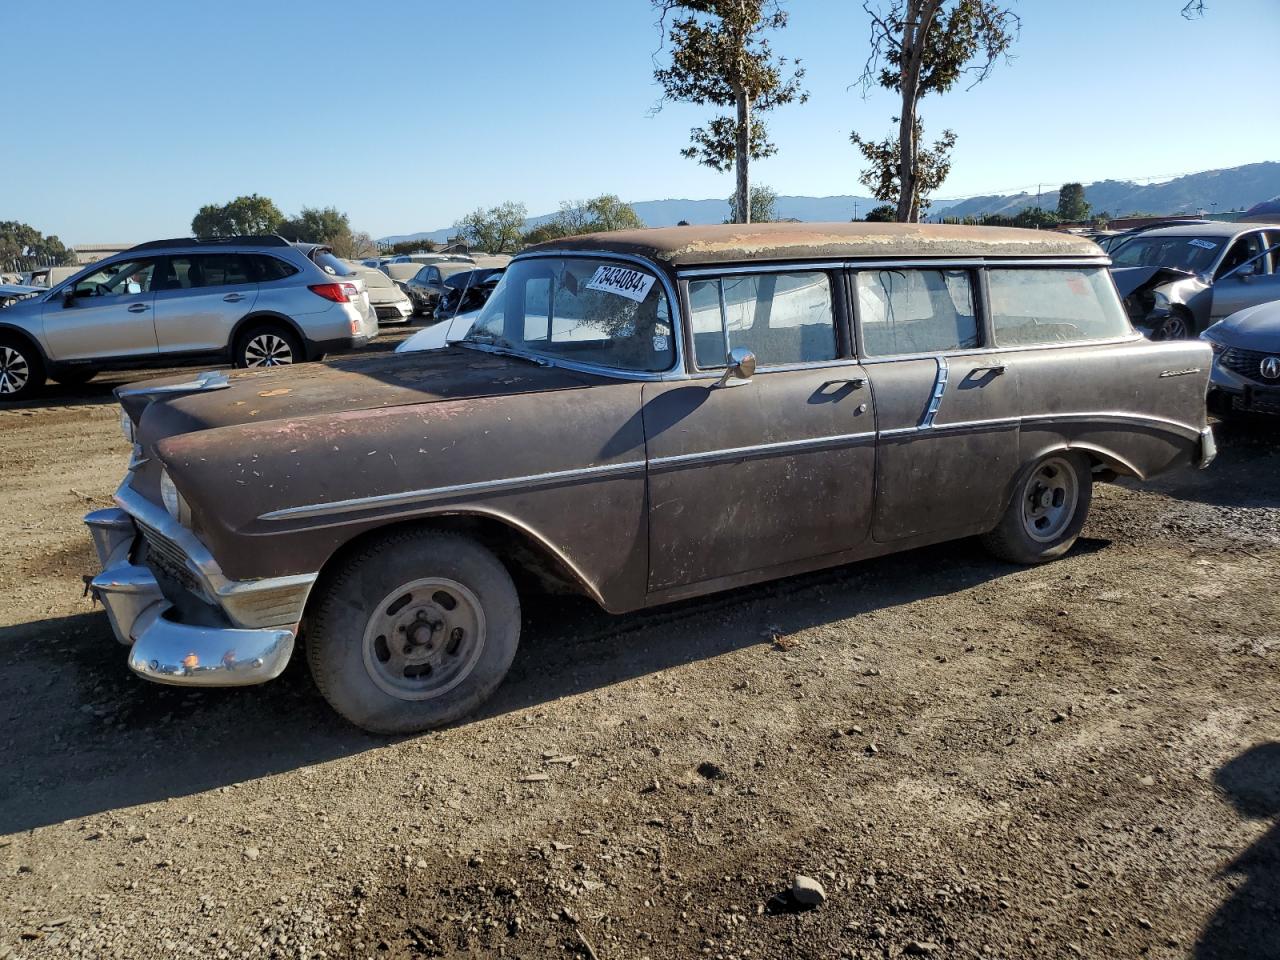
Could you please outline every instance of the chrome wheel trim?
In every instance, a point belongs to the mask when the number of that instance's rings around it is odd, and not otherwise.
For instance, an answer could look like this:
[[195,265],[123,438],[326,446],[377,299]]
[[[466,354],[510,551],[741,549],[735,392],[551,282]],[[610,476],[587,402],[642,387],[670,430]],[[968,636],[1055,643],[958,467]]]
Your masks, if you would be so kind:
[[1070,524],[1075,515],[1079,498],[1079,485],[1074,468],[1064,458],[1054,457],[1040,463],[1024,485],[1021,498],[1023,528],[1030,538],[1042,544],[1057,540]]
[[285,365],[290,365],[294,362],[292,349],[286,340],[274,333],[260,333],[247,341],[244,352],[246,367],[267,367]]
[[374,610],[367,623],[362,642],[362,658],[369,677],[380,690],[402,701],[423,701],[443,696],[464,681],[472,672],[483,651],[486,638],[485,616],[479,598],[467,587],[452,579],[435,577],[411,581],[390,592]]
[[0,347],[0,395],[13,395],[18,393],[26,386],[30,379],[30,365],[26,357],[16,349],[8,346]]

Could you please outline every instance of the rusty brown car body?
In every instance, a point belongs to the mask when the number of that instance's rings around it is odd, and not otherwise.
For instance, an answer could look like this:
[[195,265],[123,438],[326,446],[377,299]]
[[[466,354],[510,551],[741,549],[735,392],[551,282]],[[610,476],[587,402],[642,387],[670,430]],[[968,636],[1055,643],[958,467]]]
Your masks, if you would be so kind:
[[114,509],[88,515],[104,571],[92,582],[137,673],[160,682],[222,685],[263,682],[282,671],[301,631],[319,687],[342,714],[373,731],[412,731],[462,717],[495,689],[515,653],[520,612],[512,572],[575,590],[617,613],[955,538],[981,534],[1001,557],[1032,563],[1065,553],[1083,525],[1093,479],[1144,477],[1213,458],[1213,439],[1204,419],[1210,348],[1199,342],[1148,342],[1130,328],[1097,246],[1062,234],[1001,229],[881,224],[773,224],[672,228],[567,238],[529,249],[513,261],[465,344],[437,352],[379,356],[277,372],[209,373],[120,389],[134,456]]

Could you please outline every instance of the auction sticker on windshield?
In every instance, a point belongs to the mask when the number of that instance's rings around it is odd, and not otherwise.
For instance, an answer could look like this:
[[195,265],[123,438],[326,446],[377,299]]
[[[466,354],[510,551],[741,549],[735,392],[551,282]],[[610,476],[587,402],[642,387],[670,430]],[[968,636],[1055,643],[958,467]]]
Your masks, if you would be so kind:
[[1209,250],[1216,249],[1217,244],[1215,243],[1198,238],[1195,238],[1188,241],[1190,245]]
[[654,276],[641,271],[623,267],[606,265],[598,268],[586,285],[586,288],[616,294],[638,302],[645,299],[656,280]]

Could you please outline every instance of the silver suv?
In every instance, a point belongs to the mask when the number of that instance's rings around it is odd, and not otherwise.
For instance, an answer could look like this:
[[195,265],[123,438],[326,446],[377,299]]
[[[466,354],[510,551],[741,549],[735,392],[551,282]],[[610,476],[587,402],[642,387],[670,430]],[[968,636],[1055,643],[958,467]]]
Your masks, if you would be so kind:
[[326,352],[364,344],[378,334],[378,322],[361,277],[324,245],[293,243],[276,236],[152,241],[90,265],[41,295],[0,310],[0,401],[24,399],[40,389],[48,377],[62,383],[84,383],[101,370],[170,365],[190,360],[228,360],[239,367],[275,366],[321,358]]

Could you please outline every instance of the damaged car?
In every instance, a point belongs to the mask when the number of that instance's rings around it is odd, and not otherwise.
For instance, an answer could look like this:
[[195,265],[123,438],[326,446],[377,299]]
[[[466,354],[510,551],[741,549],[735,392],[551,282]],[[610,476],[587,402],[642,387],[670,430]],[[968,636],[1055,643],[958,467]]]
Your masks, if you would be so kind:
[[1212,347],[1214,355],[1208,398],[1209,408],[1220,414],[1257,413],[1280,415],[1280,301],[1274,301],[1237,312],[1209,327],[1200,337]]
[[1112,274],[1132,323],[1154,340],[1192,338],[1220,319],[1249,306],[1280,299],[1280,225],[1201,222],[1145,230],[1111,249]]
[[1003,228],[881,223],[765,223],[623,231],[565,238],[527,248],[512,261],[462,341],[437,350],[363,357],[291,370],[190,374],[117,389],[132,455],[113,507],[86,516],[102,569],[89,583],[137,675],[169,685],[234,686],[266,682],[283,672],[300,642],[317,688],[339,714],[368,731],[405,734],[453,722],[474,712],[502,683],[520,644],[522,600],[533,590],[570,591],[618,614],[974,535],[1003,560],[1030,565],[1060,558],[1073,547],[1088,516],[1094,484],[1124,476],[1142,480],[1186,465],[1207,466],[1216,450],[1204,407],[1211,352],[1202,341],[1150,342],[1131,328],[1097,245],[1065,234]]

